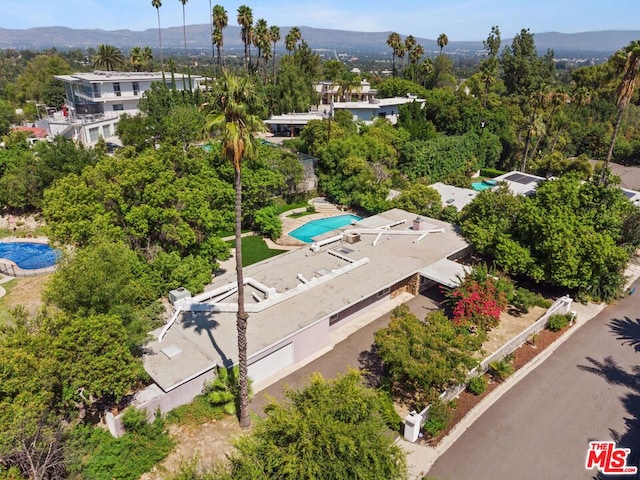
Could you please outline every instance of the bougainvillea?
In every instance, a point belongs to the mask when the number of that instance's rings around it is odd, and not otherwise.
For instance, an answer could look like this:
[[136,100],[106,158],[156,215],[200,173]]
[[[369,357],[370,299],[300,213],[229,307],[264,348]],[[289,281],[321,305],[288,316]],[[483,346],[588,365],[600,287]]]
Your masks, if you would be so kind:
[[472,278],[467,277],[458,288],[452,291],[449,296],[454,301],[453,316],[453,320],[455,324],[472,324],[486,331],[498,325],[501,312],[505,309],[508,303],[507,297],[504,292],[500,291],[496,288],[496,281],[491,277],[487,277],[484,281],[480,282]]

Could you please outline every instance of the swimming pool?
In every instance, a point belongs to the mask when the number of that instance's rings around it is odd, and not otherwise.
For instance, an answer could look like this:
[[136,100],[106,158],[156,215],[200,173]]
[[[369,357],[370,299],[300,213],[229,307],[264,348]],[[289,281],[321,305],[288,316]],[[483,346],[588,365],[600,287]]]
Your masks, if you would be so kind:
[[486,179],[481,182],[476,182],[472,183],[472,188],[477,191],[484,191],[484,190],[493,188],[498,183],[494,180],[490,179]]
[[306,243],[312,243],[314,237],[327,233],[350,224],[354,221],[358,221],[362,219],[361,217],[351,214],[337,216],[319,219],[310,221],[290,232],[289,235]]
[[60,256],[60,251],[53,248],[46,244],[27,242],[0,242],[0,257],[14,262],[19,268],[27,270],[32,269],[46,268],[54,265]]

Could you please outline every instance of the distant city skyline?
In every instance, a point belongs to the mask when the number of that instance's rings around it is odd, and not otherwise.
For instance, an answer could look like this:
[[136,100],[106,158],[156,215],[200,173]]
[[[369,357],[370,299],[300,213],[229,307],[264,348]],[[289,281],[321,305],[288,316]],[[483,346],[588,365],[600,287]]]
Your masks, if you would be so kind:
[[[399,0],[390,2],[378,0],[299,0],[295,2],[273,1],[216,2],[212,0],[210,5],[222,4],[229,14],[229,25],[237,25],[236,16],[237,8],[244,3],[252,9],[254,21],[263,17],[269,25],[325,28],[366,32],[396,31],[402,35],[412,35],[422,38],[436,38],[444,32],[451,41],[483,40],[493,25],[499,25],[503,38],[511,37],[525,27],[535,33],[550,32],[572,33],[603,30],[637,30],[640,16],[640,0],[617,0],[613,2],[598,0],[538,0],[534,2],[526,0]],[[0,0],[0,28],[21,29],[51,26],[111,30],[127,29],[137,31],[157,28],[157,15],[149,0]],[[185,5],[186,25],[209,24],[209,0],[190,0]],[[162,0],[160,15],[162,28],[182,26],[182,5],[180,0]]]

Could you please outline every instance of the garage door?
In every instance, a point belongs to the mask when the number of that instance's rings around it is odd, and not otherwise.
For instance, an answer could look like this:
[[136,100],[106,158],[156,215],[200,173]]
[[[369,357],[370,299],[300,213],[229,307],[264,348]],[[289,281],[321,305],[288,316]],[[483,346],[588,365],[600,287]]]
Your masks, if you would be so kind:
[[248,366],[248,373],[253,382],[254,383],[258,383],[293,363],[293,344],[291,343],[277,350],[263,358],[253,363]]

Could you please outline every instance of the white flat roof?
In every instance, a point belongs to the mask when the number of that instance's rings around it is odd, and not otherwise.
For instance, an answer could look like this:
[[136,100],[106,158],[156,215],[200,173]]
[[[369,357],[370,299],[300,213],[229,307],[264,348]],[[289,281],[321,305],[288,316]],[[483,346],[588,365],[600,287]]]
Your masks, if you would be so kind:
[[514,195],[522,194],[527,195],[535,191],[538,185],[547,179],[543,177],[521,172],[513,171],[499,176],[492,179],[498,182],[505,181],[509,189]]
[[[316,323],[409,277],[427,266],[467,248],[468,244],[453,225],[425,217],[425,223],[443,229],[444,233],[430,233],[417,243],[419,235],[393,232],[410,232],[415,214],[397,208],[358,222],[357,227],[347,226],[340,230],[359,229],[373,229],[405,220],[406,222],[390,228],[391,233],[382,234],[374,246],[377,234],[362,234],[360,242],[352,244],[339,242],[322,248],[316,254],[306,247],[279,255],[245,268],[245,278],[251,278],[284,294],[300,286],[299,274],[308,280],[321,277],[327,272],[340,269],[350,263],[339,257],[344,255],[354,262],[368,257],[369,262],[340,275],[333,276],[328,280],[260,311],[250,314],[248,322],[248,353],[249,357]],[[144,357],[144,366],[151,377],[166,391],[215,366],[237,362],[236,316],[234,312],[204,312],[185,312],[168,330],[162,342],[155,340],[146,345],[148,352]],[[235,270],[216,278],[206,290],[212,290],[235,282]],[[170,358],[160,350],[173,344],[183,352]],[[257,304],[253,294],[257,291],[247,287],[246,302],[248,306]],[[237,301],[236,293],[223,300],[230,303]],[[338,251],[339,256],[329,254],[328,250]]]
[[459,211],[472,201],[480,193],[472,189],[456,187],[437,182],[429,186],[439,192],[441,198],[443,207],[451,205],[455,206]]
[[[131,72],[109,71],[93,71],[95,72],[75,73],[68,75],[55,75],[55,78],[65,81],[72,82],[76,82],[80,81],[92,83],[100,82],[137,81],[162,81],[163,77],[161,72]],[[205,79],[203,76],[191,74],[191,79],[201,81]],[[167,79],[171,77],[165,71],[165,78]]]

